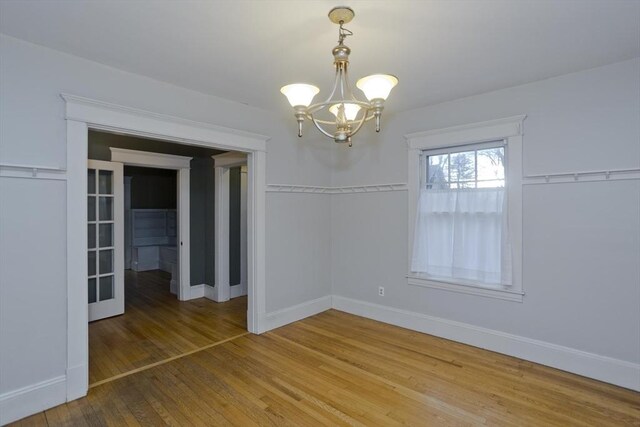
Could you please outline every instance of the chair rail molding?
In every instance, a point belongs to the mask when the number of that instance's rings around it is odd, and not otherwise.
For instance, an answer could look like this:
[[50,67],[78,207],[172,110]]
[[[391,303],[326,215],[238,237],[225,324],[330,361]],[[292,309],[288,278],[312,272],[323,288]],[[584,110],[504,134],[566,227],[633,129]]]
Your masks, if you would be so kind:
[[296,185],[294,184],[267,184],[267,192],[278,193],[301,193],[324,194],[342,194],[365,193],[370,193],[396,191],[407,191],[407,183],[388,183],[386,184],[372,184],[353,186],[341,186],[337,187],[323,186]]
[[34,165],[30,165],[6,163],[0,163],[0,177],[21,178],[55,180],[66,180],[66,169],[61,167],[57,167]]

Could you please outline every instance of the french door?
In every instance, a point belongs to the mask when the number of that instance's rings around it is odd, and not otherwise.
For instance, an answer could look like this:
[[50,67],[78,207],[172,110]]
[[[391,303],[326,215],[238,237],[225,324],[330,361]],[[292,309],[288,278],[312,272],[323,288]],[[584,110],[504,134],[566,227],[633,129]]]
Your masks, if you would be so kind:
[[88,186],[87,191],[88,225],[88,294],[89,322],[124,313],[124,207],[123,164],[104,161],[88,160]]

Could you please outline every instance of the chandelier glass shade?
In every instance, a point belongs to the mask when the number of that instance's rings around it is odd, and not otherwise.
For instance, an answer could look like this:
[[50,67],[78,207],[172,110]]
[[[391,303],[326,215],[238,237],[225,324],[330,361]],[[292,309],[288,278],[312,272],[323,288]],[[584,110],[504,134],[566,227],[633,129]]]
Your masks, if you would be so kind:
[[351,21],[355,15],[352,9],[345,7],[336,7],[329,12],[329,17],[331,21],[339,25],[339,37],[338,44],[332,51],[334,57],[335,75],[332,89],[325,101],[313,104],[313,99],[321,90],[315,86],[304,83],[297,83],[284,86],[280,90],[287,98],[293,109],[298,125],[298,137],[302,136],[303,124],[306,118],[311,121],[321,133],[333,139],[338,143],[347,143],[351,146],[353,137],[362,127],[365,122],[375,119],[376,132],[380,132],[380,120],[384,107],[384,103],[391,91],[397,84],[398,80],[395,76],[384,74],[375,74],[359,79],[355,86],[364,93],[367,101],[357,99],[351,88],[348,74],[349,56],[352,50],[344,44],[345,38],[354,34],[342,25]]

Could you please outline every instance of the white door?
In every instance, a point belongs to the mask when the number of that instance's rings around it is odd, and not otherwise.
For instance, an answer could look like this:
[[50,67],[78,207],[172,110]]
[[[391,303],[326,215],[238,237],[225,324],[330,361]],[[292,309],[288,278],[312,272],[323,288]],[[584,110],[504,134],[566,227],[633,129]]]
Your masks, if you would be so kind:
[[89,322],[124,313],[124,209],[123,164],[119,163],[93,160],[88,160],[88,294]]

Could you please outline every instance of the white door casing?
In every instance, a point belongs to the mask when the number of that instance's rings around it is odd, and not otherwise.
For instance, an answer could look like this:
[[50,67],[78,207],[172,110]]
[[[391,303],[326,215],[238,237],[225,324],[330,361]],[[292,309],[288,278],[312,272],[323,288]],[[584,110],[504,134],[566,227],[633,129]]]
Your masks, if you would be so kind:
[[88,349],[87,262],[77,262],[87,257],[87,211],[86,207],[88,136],[89,129],[97,130],[223,150],[239,151],[247,154],[248,173],[247,182],[247,261],[248,301],[247,324],[249,332],[262,333],[267,329],[266,320],[265,224],[266,202],[266,143],[269,138],[261,135],[118,105],[66,94],[61,94],[64,101],[67,136],[67,363],[66,377],[67,402],[86,395],[88,390]]
[[130,166],[177,170],[177,224],[178,234],[177,243],[179,283],[178,288],[178,299],[183,301],[190,299],[190,198],[190,167],[191,157],[110,147],[111,160]]
[[[230,168],[241,166],[247,167],[248,160],[245,153],[237,152],[229,152],[213,156],[215,171],[215,284],[213,292],[213,299],[218,302],[228,301],[230,298],[242,295],[243,288],[235,287],[233,296],[230,280],[229,261],[229,240],[230,236],[229,227],[229,219]],[[246,186],[249,187],[250,183],[251,167],[247,168]]]

